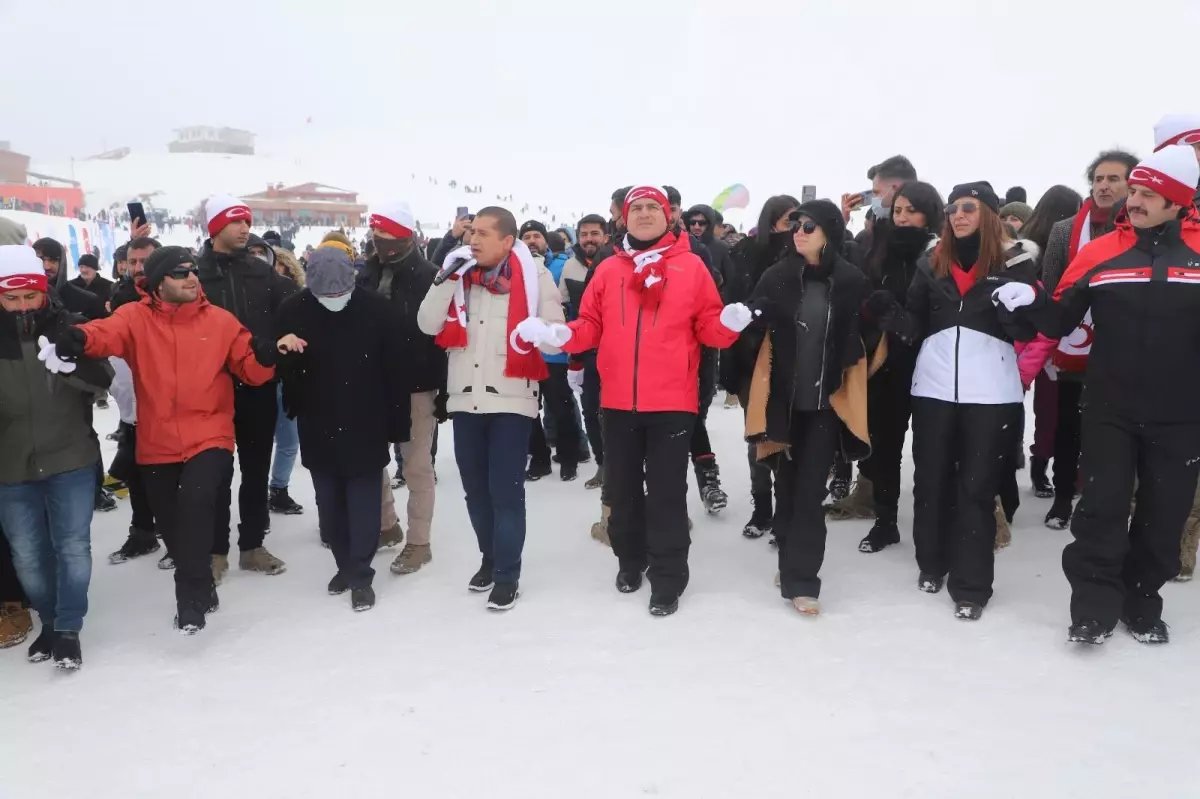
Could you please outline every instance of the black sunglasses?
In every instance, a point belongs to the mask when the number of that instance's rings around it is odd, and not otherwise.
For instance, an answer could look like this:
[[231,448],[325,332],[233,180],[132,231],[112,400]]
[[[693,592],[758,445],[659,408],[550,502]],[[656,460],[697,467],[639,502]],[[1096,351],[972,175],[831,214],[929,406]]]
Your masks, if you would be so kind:
[[697,218],[688,221],[688,227],[694,227],[699,226],[704,227],[708,227],[708,220],[701,218]]
[[171,278],[178,280],[186,279],[190,275],[198,275],[198,268],[193,265],[191,266],[182,266],[171,269],[167,274]]
[[967,214],[974,213],[979,207],[977,203],[969,201],[965,201],[961,203],[952,203],[945,207],[945,216],[950,217],[957,213],[960,207],[963,212]]
[[788,216],[789,224],[789,229],[794,233],[798,231],[802,231],[807,235],[812,234],[818,227],[817,223],[809,219],[801,222],[801,217],[798,212],[794,212]]

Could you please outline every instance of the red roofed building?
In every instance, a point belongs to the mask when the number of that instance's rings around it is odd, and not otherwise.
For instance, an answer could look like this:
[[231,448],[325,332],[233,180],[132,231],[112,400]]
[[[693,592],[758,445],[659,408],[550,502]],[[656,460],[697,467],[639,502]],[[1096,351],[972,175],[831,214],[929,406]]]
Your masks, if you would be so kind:
[[66,217],[83,218],[85,205],[84,194],[79,184],[74,181],[29,172],[30,157],[0,146],[0,207]]
[[241,197],[253,211],[256,222],[270,226],[294,222],[301,224],[331,226],[363,227],[367,207],[358,203],[357,192],[316,183],[307,183],[286,188],[280,184],[268,187],[266,191]]

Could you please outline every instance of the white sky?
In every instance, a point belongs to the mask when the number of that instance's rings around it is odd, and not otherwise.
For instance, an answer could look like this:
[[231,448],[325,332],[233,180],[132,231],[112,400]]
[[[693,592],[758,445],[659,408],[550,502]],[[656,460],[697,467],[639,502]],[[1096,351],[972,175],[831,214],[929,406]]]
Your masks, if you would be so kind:
[[[1154,122],[1166,112],[1200,111],[1195,65],[1200,0],[858,0],[646,2],[642,0],[577,0],[372,2],[295,0],[123,4],[82,0],[0,0],[0,28],[5,44],[0,137],[39,159],[80,158],[117,145],[162,151],[173,127],[197,123],[243,127],[260,134],[260,147],[319,148],[335,161],[337,145],[372,154],[396,168],[478,182],[605,213],[612,188],[635,182],[671,183],[682,190],[685,203],[706,202],[734,181],[748,185],[755,210],[768,195],[815,183],[820,197],[867,188],[866,168],[886,156],[903,152],[944,195],[954,183],[987,178],[1000,193],[1018,182],[1035,196],[1059,181],[1083,190],[1082,170],[1097,151],[1116,144],[1149,153]],[[336,183],[334,167],[312,178]]]

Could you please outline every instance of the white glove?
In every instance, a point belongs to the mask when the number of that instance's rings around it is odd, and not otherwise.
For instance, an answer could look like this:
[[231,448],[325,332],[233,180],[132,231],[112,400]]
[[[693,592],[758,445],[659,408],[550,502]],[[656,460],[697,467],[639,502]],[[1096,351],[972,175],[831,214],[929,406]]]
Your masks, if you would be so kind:
[[1050,380],[1056,382],[1058,378],[1058,370],[1052,362],[1048,361],[1045,365],[1043,370]]
[[567,344],[573,336],[573,332],[567,325],[559,323],[555,323],[548,326],[549,330],[549,339],[544,343],[556,348],[561,348]]
[[1019,282],[1007,282],[992,293],[992,300],[995,305],[1003,304],[1008,311],[1012,312],[1018,308],[1030,305],[1035,301],[1036,293],[1033,287],[1027,284]]
[[470,245],[464,245],[448,253],[443,263],[443,270],[463,272],[469,261],[470,265],[474,265],[474,257]]
[[517,324],[515,332],[525,341],[536,346],[543,346],[549,342],[551,333],[549,325],[539,318],[535,317],[528,317]]
[[39,350],[38,359],[43,362],[46,369],[53,374],[68,374],[76,370],[76,363],[62,360],[56,355],[56,345],[52,343],[44,335],[39,337],[38,344]]
[[753,314],[747,306],[741,303],[736,303],[725,306],[722,311],[720,317],[721,324],[733,332],[740,333],[753,321]]
[[585,373],[584,369],[568,369],[567,376],[567,380],[570,387],[573,392],[581,395],[584,389]]

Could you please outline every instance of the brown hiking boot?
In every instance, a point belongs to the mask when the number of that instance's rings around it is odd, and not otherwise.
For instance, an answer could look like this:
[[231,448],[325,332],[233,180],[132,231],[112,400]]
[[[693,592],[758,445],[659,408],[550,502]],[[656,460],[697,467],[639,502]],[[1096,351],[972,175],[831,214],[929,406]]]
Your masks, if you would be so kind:
[[421,545],[408,543],[389,567],[392,572],[399,575],[411,574],[420,570],[422,566],[430,562],[432,558],[430,544]]
[[286,566],[283,561],[273,556],[264,546],[256,549],[240,553],[239,566],[241,570],[255,571],[270,575],[277,575],[286,571]]
[[739,399],[737,395],[728,392],[724,404],[724,409],[734,409],[740,407]]
[[826,509],[827,517],[833,521],[838,521],[854,519],[875,519],[875,514],[872,482],[860,472],[852,491],[848,496],[829,505]]
[[607,546],[611,547],[611,542],[608,532],[608,524],[611,513],[611,508],[607,505],[602,505],[602,516],[601,521],[593,524],[591,528],[591,537],[595,540]]
[[398,520],[392,527],[381,531],[378,549],[391,548],[402,544],[404,540],[404,532]]
[[222,584],[223,580],[229,569],[228,556],[224,555],[215,554],[211,556],[211,564],[213,575],[214,584],[218,586]]
[[0,605],[0,649],[12,647],[22,643],[27,637],[32,628],[32,618],[29,610],[16,602],[8,602]]
[[999,499],[997,499],[995,509],[996,533],[994,549],[996,552],[1011,545],[1012,538],[1011,530]]

